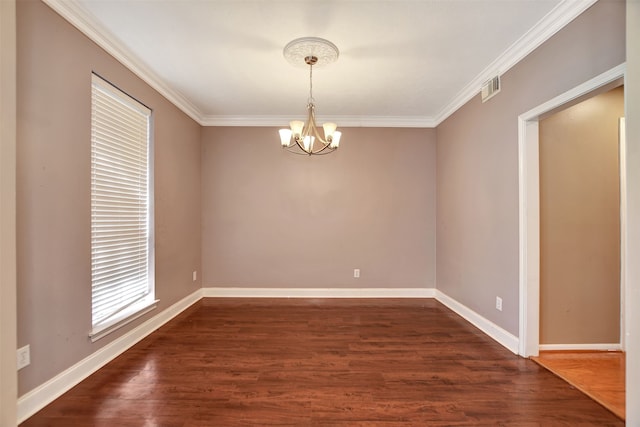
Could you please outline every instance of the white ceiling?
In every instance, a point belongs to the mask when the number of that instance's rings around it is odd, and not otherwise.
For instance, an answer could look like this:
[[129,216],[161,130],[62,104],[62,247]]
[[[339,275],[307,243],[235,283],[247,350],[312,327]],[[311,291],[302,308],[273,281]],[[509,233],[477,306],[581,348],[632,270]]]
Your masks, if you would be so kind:
[[482,83],[497,73],[502,73],[589,6],[595,0],[326,0],[48,0],[44,0],[52,7],[200,123],[204,125],[286,125],[290,119],[303,117],[308,95],[308,69],[293,66],[283,57],[282,49],[290,41],[299,37],[312,36],[325,38],[336,44],[340,51],[338,62],[314,70],[314,96],[319,119],[330,119],[342,126],[434,126],[479,92]]

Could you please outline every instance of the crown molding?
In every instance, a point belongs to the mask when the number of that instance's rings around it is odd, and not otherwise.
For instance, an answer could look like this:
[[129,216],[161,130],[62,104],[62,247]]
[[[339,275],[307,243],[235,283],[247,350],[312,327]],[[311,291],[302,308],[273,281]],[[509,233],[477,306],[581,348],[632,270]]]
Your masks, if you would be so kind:
[[409,128],[434,128],[436,125],[435,121],[432,117],[426,116],[364,116],[360,117],[356,116],[339,116],[337,119],[341,127],[383,127],[400,128],[404,127]]
[[485,82],[494,77],[505,73],[546,41],[594,4],[598,0],[562,0],[557,6],[546,15],[533,27],[515,42],[502,54],[471,81],[436,115],[434,121],[437,126],[479,93],[481,87]]
[[[348,127],[383,127],[398,128],[402,127],[411,128],[431,128],[435,127],[435,121],[432,117],[414,116],[331,116],[330,120],[336,122],[341,128]],[[287,126],[291,120],[306,120],[306,116],[240,116],[213,115],[204,117],[200,123],[204,126],[252,127],[280,127]],[[329,118],[325,118],[318,116],[315,120],[320,123],[329,121]]]
[[[598,0],[562,0],[559,4],[462,89],[436,116],[345,116],[331,117],[343,127],[393,127],[434,128],[442,122],[476,95],[484,82],[498,74],[503,74],[596,2]],[[201,111],[183,95],[169,86],[165,81],[133,55],[108,31],[97,22],[75,0],[42,0],[51,8],[177,107],[202,126],[245,126],[249,127],[268,126],[283,126],[294,117],[272,116],[247,116],[203,115]]]
[[191,118],[200,124],[202,114],[188,99],[165,83],[158,75],[138,59],[107,30],[103,27],[78,4],[72,0],[41,0],[47,5],[131,71]]

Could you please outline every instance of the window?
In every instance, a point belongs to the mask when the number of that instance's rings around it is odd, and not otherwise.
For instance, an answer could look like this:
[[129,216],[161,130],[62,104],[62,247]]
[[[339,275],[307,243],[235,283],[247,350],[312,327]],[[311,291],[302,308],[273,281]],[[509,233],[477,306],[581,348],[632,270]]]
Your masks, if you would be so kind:
[[155,308],[153,268],[151,173],[150,156],[150,126],[151,112],[148,108],[94,74],[92,80],[91,140],[91,254],[92,276],[92,325],[91,340],[95,341],[130,321]]

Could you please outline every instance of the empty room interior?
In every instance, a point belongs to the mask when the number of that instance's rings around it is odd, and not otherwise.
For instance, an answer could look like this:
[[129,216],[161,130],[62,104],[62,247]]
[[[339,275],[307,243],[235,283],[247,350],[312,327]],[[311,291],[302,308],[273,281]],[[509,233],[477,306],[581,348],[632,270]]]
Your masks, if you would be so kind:
[[2,426],[417,425],[625,425],[640,425],[639,315],[640,251],[640,118],[640,3],[625,0],[461,1],[213,1],[8,0],[2,4],[3,118]]

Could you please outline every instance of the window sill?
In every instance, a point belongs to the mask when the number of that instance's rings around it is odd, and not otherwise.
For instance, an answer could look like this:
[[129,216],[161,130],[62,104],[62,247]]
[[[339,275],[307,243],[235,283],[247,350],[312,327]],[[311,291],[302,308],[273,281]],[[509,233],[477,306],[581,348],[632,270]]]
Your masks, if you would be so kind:
[[93,328],[89,335],[91,342],[95,342],[115,331],[137,319],[155,309],[159,300],[151,300],[149,301],[144,301],[131,307],[123,313],[116,319],[102,325],[97,326]]

